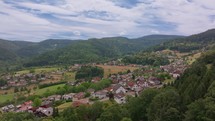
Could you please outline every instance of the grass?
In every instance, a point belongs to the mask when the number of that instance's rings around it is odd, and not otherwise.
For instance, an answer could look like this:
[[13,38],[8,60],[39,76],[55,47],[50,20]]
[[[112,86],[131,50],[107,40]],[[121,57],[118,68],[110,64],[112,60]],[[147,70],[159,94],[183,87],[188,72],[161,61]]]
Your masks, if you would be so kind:
[[58,106],[57,107],[59,110],[59,112],[62,112],[63,110],[72,106],[72,102],[67,102]]
[[200,51],[199,53],[197,53],[193,55],[188,57],[188,64],[191,65],[192,63],[196,61],[196,59],[198,59],[201,55]]
[[[54,67],[44,67],[42,68],[34,68],[32,69],[36,72],[34,73],[48,72],[56,71],[58,68]],[[27,69],[25,70],[24,70],[16,72],[16,74],[26,74],[30,72],[30,70],[33,70],[31,69]]]
[[[56,85],[44,88],[35,90],[36,91],[32,91],[33,94],[36,95],[42,96],[45,92],[47,92],[48,89],[50,92],[56,92],[58,87],[62,87],[66,84],[58,84],[60,85]],[[14,93],[10,93],[8,94],[4,94],[0,95],[0,103],[3,103],[9,100],[11,101],[13,99],[14,95]]]
[[50,92],[56,92],[58,87],[62,87],[66,84],[58,84],[60,85],[56,85],[44,88],[36,90],[34,93],[36,95],[40,95],[40,96],[44,94],[46,92],[47,92],[48,89]]
[[15,94],[7,94],[5,95],[0,95],[0,103],[3,103],[9,100],[10,101],[13,99],[14,95]]
[[137,67],[123,66],[116,66],[102,65],[96,65],[103,68],[104,70],[104,77],[108,77],[109,74],[112,74],[122,72],[126,72],[127,70],[131,70],[132,71],[138,69]]
[[163,81],[165,82],[163,83],[167,84],[175,81],[173,80],[175,79],[167,79]]
[[66,72],[64,75],[64,80],[67,81],[74,81],[75,79],[75,77],[76,73],[74,72]]

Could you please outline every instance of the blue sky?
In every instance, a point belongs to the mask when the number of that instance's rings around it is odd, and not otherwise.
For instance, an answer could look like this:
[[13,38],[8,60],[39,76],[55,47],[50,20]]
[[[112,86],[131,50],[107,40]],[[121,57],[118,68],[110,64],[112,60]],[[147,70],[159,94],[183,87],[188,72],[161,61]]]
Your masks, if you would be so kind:
[[36,41],[40,41],[51,38],[74,39],[103,38],[104,37],[121,36],[132,38],[140,37],[145,35],[156,34],[165,34],[188,35],[195,34],[215,27],[215,0],[0,0],[0,38],[4,39],[15,40]]

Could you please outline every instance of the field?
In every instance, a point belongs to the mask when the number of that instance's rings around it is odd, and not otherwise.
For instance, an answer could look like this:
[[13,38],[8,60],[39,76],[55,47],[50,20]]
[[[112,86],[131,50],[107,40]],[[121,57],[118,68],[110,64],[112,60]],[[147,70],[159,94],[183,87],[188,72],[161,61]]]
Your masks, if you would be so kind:
[[108,77],[109,74],[112,74],[120,72],[126,72],[127,70],[131,70],[132,71],[136,69],[138,69],[138,67],[124,66],[116,66],[102,65],[96,65],[103,68],[104,70],[104,77]]
[[8,94],[4,95],[0,95],[0,103],[3,103],[9,100],[12,100],[14,96],[14,94]]
[[197,53],[193,55],[188,57],[188,64],[191,65],[195,60],[196,62],[196,58],[197,60],[201,55],[201,53]]
[[72,102],[67,102],[63,104],[62,104],[57,107],[59,110],[59,112],[61,112],[65,109],[72,106]]
[[[41,96],[46,92],[47,92],[48,89],[50,92],[56,92],[56,91],[58,87],[62,87],[66,84],[58,84],[60,85],[56,85],[44,88],[35,90],[35,91],[32,90],[31,94],[33,95],[37,95]],[[3,103],[9,100],[12,100],[14,96],[14,93],[10,92],[12,93],[4,94],[0,95],[0,103]]]
[[60,85],[56,85],[44,88],[36,90],[35,92],[32,92],[36,95],[42,95],[46,92],[47,92],[48,89],[50,92],[56,92],[56,91],[58,87],[62,87],[66,84],[58,84]]
[[66,72],[64,75],[64,80],[67,81],[74,81],[75,79],[75,74],[77,73],[73,72]]
[[54,67],[46,67],[42,68],[38,68],[28,69],[16,72],[16,74],[26,74],[30,72],[30,70],[34,70],[36,74],[37,73],[46,72],[50,72],[58,70],[58,68]]

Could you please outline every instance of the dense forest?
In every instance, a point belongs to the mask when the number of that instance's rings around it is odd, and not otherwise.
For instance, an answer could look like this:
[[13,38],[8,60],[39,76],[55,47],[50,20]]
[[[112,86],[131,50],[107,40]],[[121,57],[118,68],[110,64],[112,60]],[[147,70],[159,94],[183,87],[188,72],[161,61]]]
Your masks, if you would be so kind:
[[98,62],[106,60],[111,59],[117,58],[126,54],[129,54],[134,53],[139,51],[162,43],[176,38],[182,38],[181,36],[161,35],[153,35],[135,39],[130,39],[122,37],[114,37],[98,39],[90,39],[86,41],[80,41],[64,48],[48,52],[41,55],[32,59],[23,65],[27,67],[32,66],[39,66],[59,64],[68,64],[81,63]]
[[124,57],[122,61],[125,63],[137,64],[144,65],[151,65],[156,66],[165,65],[169,64],[169,61],[167,57],[160,55],[162,54],[157,54],[153,52],[142,52],[132,55]]
[[205,32],[198,34],[189,36],[189,37],[184,38],[176,39],[170,42],[165,42],[160,45],[151,48],[154,48],[151,50],[156,51],[166,49],[175,50],[181,52],[189,52],[201,49],[209,49],[214,46],[215,38],[215,29],[212,29]]
[[104,75],[104,69],[100,67],[94,66],[83,66],[76,72],[75,79],[92,79],[94,77],[101,77],[101,79]]

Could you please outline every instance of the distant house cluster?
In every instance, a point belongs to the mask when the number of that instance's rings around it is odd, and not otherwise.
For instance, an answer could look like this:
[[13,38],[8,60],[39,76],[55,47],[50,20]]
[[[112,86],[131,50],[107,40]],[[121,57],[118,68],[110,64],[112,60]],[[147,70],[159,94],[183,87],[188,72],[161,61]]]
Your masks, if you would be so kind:
[[32,113],[39,117],[42,117],[49,116],[53,115],[53,108],[47,105],[42,105],[38,107],[34,108],[32,105],[33,103],[32,101],[29,101],[25,102],[22,104],[15,106],[12,104],[2,107],[1,110],[4,112],[27,112]]
[[0,87],[3,91],[3,89],[7,89],[11,87],[23,87],[27,85],[32,84],[39,83],[46,80],[60,80],[59,76],[56,75],[61,75],[65,72],[63,71],[56,70],[58,71],[54,71],[45,73],[42,72],[38,73],[34,73],[18,74],[6,74],[0,77],[2,79],[3,79],[7,81],[7,84],[5,85]]
[[161,66],[160,67],[163,71],[168,72],[172,77],[177,78],[181,76],[181,74],[185,73],[184,72],[188,67],[187,63],[186,65],[185,62],[181,59],[179,60],[177,60],[177,61],[170,64],[169,65]]

